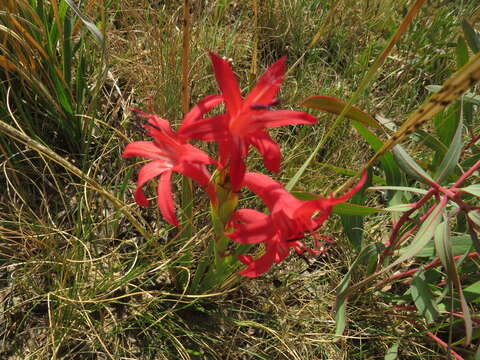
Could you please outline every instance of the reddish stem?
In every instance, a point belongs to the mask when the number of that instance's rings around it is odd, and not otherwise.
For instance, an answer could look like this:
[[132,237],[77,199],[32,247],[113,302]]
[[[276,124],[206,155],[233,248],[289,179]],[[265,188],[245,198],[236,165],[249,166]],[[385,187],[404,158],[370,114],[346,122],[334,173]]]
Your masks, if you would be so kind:
[[469,176],[479,168],[480,168],[480,160],[479,160],[468,170],[460,176],[460,177],[454,184],[451,188],[456,188],[462,184]]
[[445,349],[445,350],[450,351],[451,355],[453,355],[455,359],[460,360],[465,360],[465,359],[452,349],[449,349],[449,347],[447,343],[446,343],[438,337],[431,332],[426,332],[426,335],[433,339],[437,344]]
[[466,145],[462,151],[461,156],[463,158],[465,151],[475,144],[479,139],[480,141],[480,134],[476,135],[477,136],[472,137],[471,141]]
[[[437,257],[430,263],[422,267],[418,267],[404,272],[398,273],[392,276],[387,279],[376,284],[375,287],[379,287],[384,285],[386,283],[406,277],[411,276],[412,276],[418,271],[424,269],[422,270],[427,270],[434,267],[440,266],[441,264],[439,257]],[[477,252],[472,252],[468,254],[466,258],[469,259],[480,256]],[[454,262],[464,256],[462,255],[458,255],[453,257]]]

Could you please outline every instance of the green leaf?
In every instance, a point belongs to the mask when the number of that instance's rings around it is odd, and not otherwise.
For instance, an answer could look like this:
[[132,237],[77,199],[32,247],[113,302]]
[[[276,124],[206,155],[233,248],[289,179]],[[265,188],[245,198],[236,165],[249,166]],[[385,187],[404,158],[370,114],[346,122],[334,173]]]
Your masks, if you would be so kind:
[[346,308],[347,298],[346,293],[348,289],[350,282],[350,278],[351,274],[356,267],[361,264],[373,257],[378,256],[379,252],[383,246],[383,244],[370,244],[361,250],[359,254],[352,264],[340,283],[337,288],[336,305],[335,303],[336,315],[335,314],[336,322],[336,335],[341,336],[345,330],[346,324]]
[[463,37],[459,36],[457,41],[456,50],[457,69],[459,69],[465,65],[468,61],[469,57],[467,45]]
[[435,244],[438,255],[447,274],[448,279],[457,290],[460,301],[463,314],[466,334],[466,343],[470,343],[472,336],[472,322],[469,307],[463,294],[461,281],[457,271],[457,266],[454,259],[450,236],[450,229],[449,229],[448,220],[438,224],[434,238]]
[[396,145],[393,149],[394,156],[397,161],[400,167],[409,175],[415,178],[422,180],[429,180],[426,182],[434,182],[432,178],[417,164],[403,148],[401,145]]
[[[379,158],[381,164],[387,180],[387,184],[394,185],[401,184],[402,180],[402,176],[399,168],[392,154],[388,153]],[[367,141],[374,151],[378,151],[383,145],[383,142],[373,133],[364,127],[359,123],[353,120],[352,125],[359,133]],[[389,193],[389,198],[394,195],[391,193]]]
[[420,271],[417,271],[415,275],[412,280],[411,287],[411,292],[412,298],[419,313],[425,318],[428,323],[431,323],[437,319],[439,315],[439,312],[434,298],[429,287],[425,277],[424,270]]
[[398,204],[396,205],[390,206],[384,209],[385,211],[394,212],[405,212],[410,210],[413,208],[414,204]]
[[472,184],[474,185],[470,185],[464,188],[460,188],[459,190],[461,190],[463,192],[468,193],[476,197],[480,197],[480,184]]
[[464,292],[465,299],[471,302],[472,301],[476,302],[476,303],[480,302],[480,280],[470,285],[463,290]]
[[[357,216],[347,215],[344,214],[340,216],[344,231],[346,233],[347,237],[356,250],[360,250],[362,245],[363,233],[363,219],[361,216]],[[350,200],[352,205],[353,204],[362,206],[366,200],[365,191],[366,188],[371,185],[372,180],[371,177],[372,172],[370,169],[367,171],[368,175],[367,180],[362,188],[356,193],[352,196]]]
[[448,150],[447,146],[438,139],[427,132],[419,129],[415,132],[413,136],[419,143],[428,147],[443,157],[447,151]]
[[398,352],[399,342],[397,342],[388,349],[386,354],[385,355],[384,360],[397,360],[398,358]]
[[365,206],[356,204],[348,203],[341,203],[343,204],[338,204],[333,207],[333,213],[342,215],[357,216],[367,216],[384,211],[383,209]]
[[456,131],[448,150],[446,154],[438,168],[436,173],[434,177],[437,182],[440,183],[449,175],[456,166],[460,157],[462,146],[463,120],[460,115]]
[[394,262],[387,266],[377,273],[378,276],[384,273],[389,271],[398,265],[407,260],[411,258],[416,256],[428,243],[432,238],[434,234],[436,229],[442,218],[446,204],[445,202],[440,202],[433,210],[427,218],[422,224],[418,230],[416,235],[412,241],[408,246],[401,250],[400,255]]
[[[452,249],[453,255],[456,256],[461,255],[470,250],[472,246],[472,241],[469,235],[464,235],[462,236],[455,236],[451,237]],[[415,256],[420,257],[433,258],[436,256],[435,245],[434,241],[432,240]]]
[[468,212],[468,216],[476,225],[480,227],[480,210],[475,210]]
[[427,191],[423,189],[411,187],[399,186],[373,186],[375,187],[370,187],[369,190],[387,190],[404,191],[408,192],[417,193],[423,195],[427,194]]
[[[458,102],[451,106],[444,111],[434,116],[433,121],[436,133],[440,141],[447,146],[450,144],[457,128],[457,125],[460,119],[460,111]],[[442,157],[439,158],[437,154],[433,163],[441,162]]]
[[[301,105],[309,108],[313,108],[321,110],[330,113],[338,115],[343,111],[347,104],[344,102],[336,98],[327,96],[312,96],[304,100],[304,101]],[[350,106],[352,107],[346,112],[344,116],[352,120],[355,120],[369,127],[378,129],[382,129],[381,125],[370,115],[359,108],[354,106]]]
[[480,52],[480,38],[473,27],[472,26],[467,20],[463,19],[462,22],[462,27],[465,38],[466,39],[469,46],[474,53],[476,53]]
[[65,0],[70,7],[80,19],[94,37],[98,44],[103,48],[105,47],[104,39],[103,35],[96,25],[87,18],[80,10],[72,0]]
[[71,77],[73,72],[72,63],[73,58],[72,51],[71,37],[72,37],[71,30],[72,32],[71,25],[71,21],[69,17],[64,17],[63,36],[64,47],[63,62],[63,69],[64,77],[66,82],[70,87],[71,81]]

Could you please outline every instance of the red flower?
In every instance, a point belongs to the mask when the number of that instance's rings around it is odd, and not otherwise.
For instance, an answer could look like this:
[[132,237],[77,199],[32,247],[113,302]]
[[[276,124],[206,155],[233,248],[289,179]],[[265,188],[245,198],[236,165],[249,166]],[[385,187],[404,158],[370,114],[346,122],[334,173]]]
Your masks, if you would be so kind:
[[[148,206],[148,202],[141,188],[147,181],[159,175],[160,177],[157,189],[158,197],[158,205],[162,214],[170,224],[177,226],[178,222],[174,210],[174,205],[171,188],[171,178],[172,172],[177,172],[189,177],[205,189],[214,203],[216,198],[214,189],[210,182],[210,175],[204,164],[215,164],[215,161],[202,151],[187,143],[171,129],[168,121],[153,114],[148,114],[136,109],[131,109],[141,116],[149,119],[148,124],[144,126],[148,131],[148,135],[152,137],[154,141],[139,141],[128,144],[122,155],[123,157],[138,156],[153,160],[141,168],[138,177],[135,199],[139,205]],[[195,117],[195,110],[201,116],[204,109],[200,111],[196,106],[189,114],[191,118]]]
[[264,130],[270,128],[293,124],[312,124],[317,120],[312,116],[306,113],[286,110],[271,111],[269,107],[276,102],[276,96],[283,80],[286,58],[283,57],[276,62],[262,75],[257,84],[247,97],[243,100],[236,79],[228,62],[214,54],[210,53],[216,79],[222,94],[228,113],[181,125],[179,133],[189,138],[193,138],[205,141],[219,141],[220,163],[224,166],[229,163],[230,169],[230,179],[233,190],[237,190],[241,187],[246,167],[243,160],[246,156],[250,145],[254,146],[263,157],[265,167],[271,171],[275,172],[279,170],[281,159],[280,150],[278,146]]
[[232,222],[236,232],[227,235],[234,241],[245,244],[265,243],[266,249],[265,254],[255,260],[249,255],[241,255],[240,260],[248,267],[240,273],[248,277],[256,277],[268,271],[273,264],[283,261],[290,254],[290,248],[301,254],[305,251],[315,254],[315,250],[307,248],[302,242],[305,233],[314,232],[330,216],[333,206],[346,201],[364,185],[366,178],[366,173],[352,190],[337,198],[320,198],[308,201],[298,200],[274,180],[265,175],[254,173],[246,173],[244,179],[244,185],[260,197],[266,204],[270,212],[270,216],[254,210],[248,209],[238,210],[232,217]]

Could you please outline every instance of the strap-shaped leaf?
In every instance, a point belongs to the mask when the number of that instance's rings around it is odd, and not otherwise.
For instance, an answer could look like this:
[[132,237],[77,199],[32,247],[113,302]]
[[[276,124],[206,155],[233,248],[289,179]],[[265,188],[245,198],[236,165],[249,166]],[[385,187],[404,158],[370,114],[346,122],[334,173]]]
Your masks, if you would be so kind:
[[[379,158],[381,164],[387,180],[387,184],[401,184],[402,180],[402,176],[399,168],[392,154],[388,153]],[[383,145],[383,143],[375,134],[364,127],[359,123],[355,121],[352,121],[352,125],[366,141],[367,141],[374,151],[378,151]],[[390,193],[389,198],[394,194]]]
[[348,289],[350,282],[350,278],[351,274],[356,267],[372,257],[377,256],[379,252],[379,248],[383,246],[382,244],[370,244],[363,248],[355,260],[352,264],[340,283],[337,288],[337,294],[335,307],[336,311],[336,335],[338,336],[342,335],[345,329],[346,325],[346,305],[347,301],[346,292]]
[[389,190],[402,191],[416,193],[421,195],[425,195],[427,192],[426,190],[418,188],[402,186],[377,186],[373,187],[370,187],[369,190]]
[[439,315],[439,311],[434,298],[426,280],[424,271],[418,271],[415,275],[412,280],[411,287],[411,292],[412,298],[417,309],[420,314],[426,319],[428,323],[431,323],[437,319]]
[[435,180],[440,183],[449,175],[456,166],[460,157],[462,148],[463,119],[461,115],[455,133],[448,150],[439,166],[435,175]]
[[85,16],[76,5],[73,1],[74,0],[65,0],[70,7],[80,19],[91,33],[94,37],[98,44],[103,48],[104,46],[104,39],[103,35],[96,25]]
[[388,349],[386,354],[385,355],[384,360],[397,360],[398,358],[398,352],[399,342],[398,342],[394,344]]
[[[321,110],[330,113],[338,115],[343,111],[347,104],[344,102],[336,98],[328,96],[312,96],[304,100],[304,101],[301,105],[309,108],[313,108]],[[382,129],[381,125],[378,124],[377,120],[367,113],[359,108],[355,106],[351,106],[344,116],[352,120],[355,120],[369,127],[378,129]]]
[[394,212],[405,212],[410,210],[416,205],[412,204],[399,204],[391,206],[385,208],[385,211]]
[[349,203],[343,203],[334,205],[333,212],[340,215],[359,216],[368,216],[377,213],[385,211],[380,208],[369,207],[367,206]]
[[448,277],[448,279],[454,286],[457,290],[460,300],[462,310],[464,317],[464,321],[466,333],[466,342],[470,343],[472,336],[472,322],[469,307],[463,294],[461,282],[457,270],[453,255],[453,252],[450,235],[450,230],[448,225],[448,221],[444,221],[436,227],[434,239],[437,253],[444,267]]
[[463,32],[469,46],[474,53],[476,53],[480,52],[480,37],[470,23],[464,19],[463,18],[462,24]]
[[457,42],[456,50],[457,68],[460,68],[465,65],[468,61],[469,55],[467,46],[464,37],[460,36],[459,35]]
[[403,170],[409,175],[413,177],[421,180],[425,180],[430,183],[435,181],[410,157],[410,156],[403,148],[401,145],[396,145],[393,149],[394,156],[397,161],[399,166]]
[[459,189],[463,192],[468,193],[474,196],[479,197],[480,197],[480,184],[475,184]]

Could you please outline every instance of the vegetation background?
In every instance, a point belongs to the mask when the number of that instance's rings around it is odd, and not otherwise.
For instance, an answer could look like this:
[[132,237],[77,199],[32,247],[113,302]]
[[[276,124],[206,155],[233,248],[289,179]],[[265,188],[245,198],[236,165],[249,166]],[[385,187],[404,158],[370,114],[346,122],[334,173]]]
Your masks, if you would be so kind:
[[[400,342],[400,359],[437,359],[446,356],[444,350],[424,336],[427,330],[448,339],[448,325],[426,324],[421,332],[411,320],[424,321],[415,314],[398,316],[384,297],[374,292],[359,293],[350,299],[348,332],[339,339],[334,336],[335,289],[356,256],[337,219],[321,230],[336,241],[327,254],[309,264],[294,256],[259,279],[245,279],[233,288],[206,295],[190,295],[175,287],[174,274],[191,275],[181,255],[199,253],[212,234],[205,220],[207,199],[196,197],[195,233],[187,242],[162,220],[157,208],[138,208],[132,198],[137,163],[119,157],[128,142],[145,138],[142,119],[135,118],[128,108],[150,109],[176,126],[181,121],[183,2],[168,0],[81,1],[78,14],[63,0],[6,0],[0,6],[0,120],[17,128],[23,137],[0,133],[0,359],[382,359],[394,343]],[[188,83],[192,104],[217,90],[207,53],[211,51],[229,58],[243,90],[248,90],[262,72],[279,57],[287,54],[289,66],[301,59],[286,77],[281,91],[282,107],[300,110],[299,102],[311,95],[328,95],[348,100],[373,62],[400,24],[413,0],[339,0],[332,18],[327,17],[332,1],[308,0],[263,1],[193,0]],[[354,105],[399,124],[428,96],[427,85],[440,84],[456,70],[455,50],[465,17],[477,30],[480,23],[480,7],[476,0],[454,1],[430,0],[424,5],[371,84]],[[319,153],[299,181],[296,188],[324,195],[336,189],[346,178],[334,168],[357,169],[374,153],[348,122],[343,122]],[[277,179],[288,182],[332,125],[333,116],[310,110],[318,119],[317,125],[282,128],[272,133],[283,149],[283,168]],[[367,242],[380,241],[386,236],[382,216],[366,220],[364,236]],[[429,157],[416,144],[410,145],[418,159]],[[409,284],[395,282],[393,292],[402,293]],[[372,207],[385,201],[375,194],[368,199]],[[308,46],[324,24],[324,30],[314,46]],[[474,356],[471,348],[464,348],[464,357]],[[362,269],[353,276],[362,279]],[[250,166],[260,165],[259,157]]]

